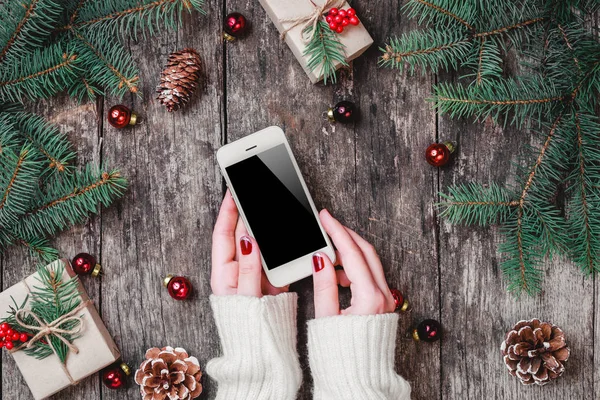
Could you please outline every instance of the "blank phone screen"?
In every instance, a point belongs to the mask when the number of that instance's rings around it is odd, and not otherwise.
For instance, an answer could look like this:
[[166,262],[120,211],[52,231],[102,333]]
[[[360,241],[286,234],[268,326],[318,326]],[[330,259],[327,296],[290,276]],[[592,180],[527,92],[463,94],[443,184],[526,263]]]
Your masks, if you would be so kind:
[[299,178],[284,143],[225,168],[250,228],[259,246],[268,268],[273,269],[301,257],[326,247],[326,243]]

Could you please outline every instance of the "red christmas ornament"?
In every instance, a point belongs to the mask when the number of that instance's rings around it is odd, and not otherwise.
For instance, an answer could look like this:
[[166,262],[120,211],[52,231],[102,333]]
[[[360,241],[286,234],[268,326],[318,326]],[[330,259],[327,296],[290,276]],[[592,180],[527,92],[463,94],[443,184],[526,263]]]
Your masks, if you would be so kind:
[[192,284],[186,277],[169,275],[163,280],[163,286],[167,287],[170,296],[176,300],[184,300],[190,297],[192,290]]
[[442,334],[442,329],[441,325],[438,321],[431,319],[427,319],[418,324],[417,326],[413,331],[413,338],[417,341],[433,342],[439,340]]
[[247,27],[247,21],[245,17],[241,14],[237,12],[234,12],[227,15],[224,20],[224,30],[223,37],[228,41],[233,41],[237,38],[241,37],[246,33]]
[[128,125],[134,125],[137,120],[137,116],[127,107],[123,105],[116,105],[111,107],[108,113],[107,118],[108,122],[114,127],[120,129],[125,127]]
[[106,368],[101,371],[101,378],[104,385],[110,389],[116,389],[120,388],[125,385],[126,381],[126,377],[130,375],[131,371],[129,367],[124,363],[118,363],[110,366]]
[[71,264],[75,272],[79,275],[85,275],[89,274],[94,277],[96,277],[100,274],[101,270],[101,266],[97,263],[95,258],[91,255],[86,253],[78,253],[73,259]]
[[349,101],[340,101],[333,107],[328,109],[327,113],[327,117],[330,122],[349,123],[355,122],[358,118],[358,110],[355,105],[355,104]]
[[425,156],[428,163],[433,166],[437,167],[441,167],[446,165],[450,161],[451,155],[455,151],[455,146],[450,142],[446,142],[442,144],[438,143],[434,143],[429,146],[426,150]]
[[346,10],[340,10],[336,8],[332,8],[326,15],[325,19],[328,24],[330,29],[338,33],[342,33],[345,27],[349,25],[358,25],[360,22],[356,16],[356,12],[353,8],[349,8]]
[[400,291],[396,289],[391,289],[392,296],[393,296],[396,307],[396,310],[403,312],[407,311],[409,308],[409,304],[408,302]]

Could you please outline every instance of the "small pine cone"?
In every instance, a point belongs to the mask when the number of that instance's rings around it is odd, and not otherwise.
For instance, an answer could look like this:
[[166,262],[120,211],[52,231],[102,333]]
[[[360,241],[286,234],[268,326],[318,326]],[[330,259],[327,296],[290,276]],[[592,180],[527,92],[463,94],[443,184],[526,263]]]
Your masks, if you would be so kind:
[[189,356],[185,350],[180,348],[165,347],[161,349],[153,348],[146,351],[146,359],[135,373],[135,381],[140,387],[141,394],[143,400],[191,400],[199,397],[202,391],[202,387],[200,380],[202,375],[197,358]]
[[200,76],[201,62],[199,54],[194,49],[188,48],[170,54],[167,65],[161,74],[161,79],[156,91],[158,94],[157,99],[166,107],[169,112],[177,110],[187,103],[198,85],[198,81]]
[[519,321],[512,330],[507,333],[506,338],[501,347],[504,361],[511,375],[518,377],[523,384],[534,384],[543,385],[561,376],[565,371],[564,362],[569,359],[570,351],[566,344],[564,332],[556,326],[536,319],[528,321]]

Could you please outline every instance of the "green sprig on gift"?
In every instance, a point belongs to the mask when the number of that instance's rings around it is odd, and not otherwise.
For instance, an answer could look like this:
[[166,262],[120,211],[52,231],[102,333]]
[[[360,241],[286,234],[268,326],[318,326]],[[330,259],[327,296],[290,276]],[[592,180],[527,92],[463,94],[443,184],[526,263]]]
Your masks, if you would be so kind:
[[307,46],[304,51],[304,56],[309,57],[307,65],[311,71],[315,71],[320,68],[323,74],[324,83],[327,84],[328,80],[334,83],[337,81],[336,68],[336,62],[343,66],[347,66],[345,51],[345,46],[340,42],[336,32],[332,31],[324,20],[319,20],[314,30],[312,26],[307,28],[303,31],[303,35],[305,34],[311,38]]
[[[565,255],[578,264],[586,276],[600,271],[600,122],[598,111],[600,104],[600,43],[592,30],[586,28],[586,22],[600,7],[598,0],[542,0],[530,1],[480,0],[457,1],[443,0],[409,0],[404,7],[405,12],[420,23],[427,22],[430,27],[390,39],[381,50],[380,66],[413,72],[420,71],[460,70],[459,82],[444,82],[434,85],[431,101],[438,112],[454,118],[490,119],[496,123],[514,125],[530,133],[524,140],[527,144],[534,143],[518,161],[513,185],[471,183],[454,186],[443,196],[441,215],[453,223],[491,225],[500,223],[504,241],[498,248],[503,257],[501,266],[511,292],[533,294],[540,292],[543,273],[541,267],[548,256]],[[523,60],[520,77],[512,75],[503,61],[510,51]],[[565,186],[566,206],[556,199]]]
[[[31,338],[27,345],[21,345],[18,351],[23,351],[28,355],[39,359],[43,359],[55,353],[64,365],[70,351],[69,347],[58,335],[62,336],[71,345],[81,334],[68,332],[78,332],[82,322],[77,318],[68,319],[56,326],[61,331],[56,334],[50,333],[41,337],[37,340],[33,340],[40,330],[33,329],[27,326],[41,326],[34,315],[46,324],[50,324],[62,317],[74,312],[81,306],[81,298],[78,286],[78,277],[72,277],[67,280],[63,281],[63,275],[65,270],[64,263],[55,263],[56,267],[39,267],[36,278],[40,285],[35,286],[20,306],[15,303],[8,312],[9,316],[1,321],[6,323],[22,332],[27,333]],[[22,313],[23,316],[17,317],[18,310],[28,310]]]

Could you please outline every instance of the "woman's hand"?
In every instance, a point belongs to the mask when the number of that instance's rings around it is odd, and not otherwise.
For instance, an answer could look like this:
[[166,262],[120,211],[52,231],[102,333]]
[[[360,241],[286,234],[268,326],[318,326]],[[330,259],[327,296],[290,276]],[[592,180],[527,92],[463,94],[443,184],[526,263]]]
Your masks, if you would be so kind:
[[[340,315],[364,315],[388,313],[395,311],[395,303],[386,281],[382,265],[374,247],[356,233],[343,225],[338,221],[326,210],[322,210],[319,216],[325,230],[331,238],[336,248],[337,264],[343,266],[343,270],[336,271],[327,255],[317,252],[313,257],[313,271],[315,314],[316,318]],[[345,287],[350,287],[352,295],[351,306],[344,310],[340,310],[338,291],[338,283]]]
[[240,295],[260,297],[264,295],[274,295],[287,291],[289,287],[277,288],[269,283],[263,271],[259,248],[255,240],[250,237],[241,219],[234,201],[228,189],[223,202],[213,232],[211,286],[213,293],[218,296],[227,295]]

